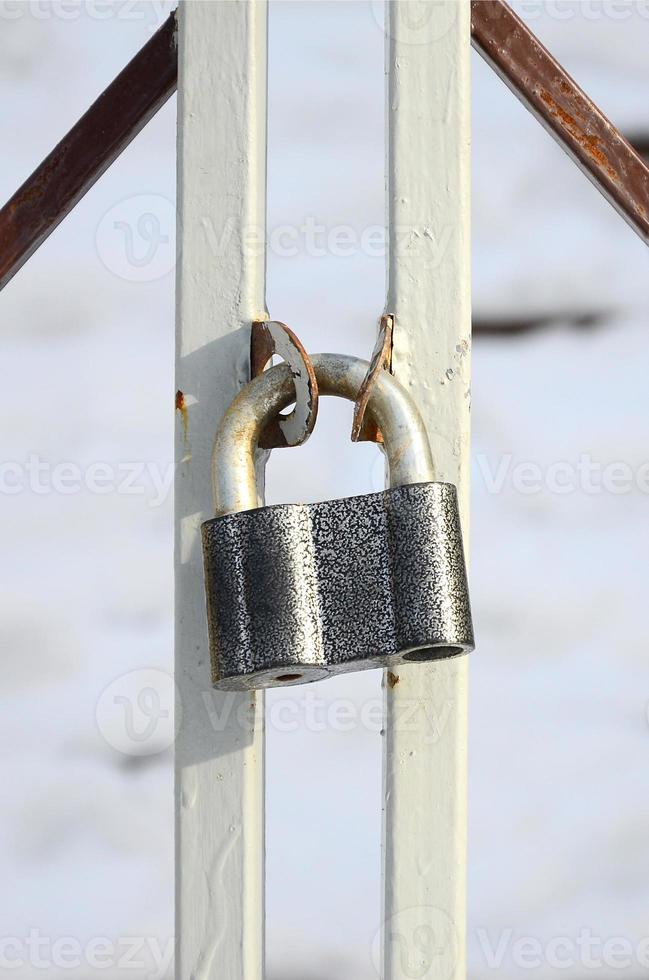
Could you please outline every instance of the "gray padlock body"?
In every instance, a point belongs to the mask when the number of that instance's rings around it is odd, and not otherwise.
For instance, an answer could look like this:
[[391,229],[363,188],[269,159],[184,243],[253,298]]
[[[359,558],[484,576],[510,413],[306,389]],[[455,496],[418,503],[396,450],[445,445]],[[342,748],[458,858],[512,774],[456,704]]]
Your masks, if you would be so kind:
[[452,483],[430,482],[397,487],[376,493],[309,504],[276,505],[214,518],[202,524],[208,621],[213,685],[223,689],[244,689],[301,683],[341,672],[447,658],[472,650],[474,642],[456,490]]

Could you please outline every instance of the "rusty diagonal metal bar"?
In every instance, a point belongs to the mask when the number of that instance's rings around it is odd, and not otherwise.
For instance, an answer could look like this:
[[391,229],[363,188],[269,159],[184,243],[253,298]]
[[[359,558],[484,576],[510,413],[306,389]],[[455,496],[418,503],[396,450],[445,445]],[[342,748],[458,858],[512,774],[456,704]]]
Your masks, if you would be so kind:
[[177,29],[175,12],[140,50],[0,211],[0,288],[1,290],[175,91],[177,83]]
[[[176,89],[177,81],[176,19],[174,14],[167,20],[0,211],[0,289],[2,289]],[[642,239],[649,244],[649,168],[619,132],[554,59],[504,0],[472,0],[472,44],[572,157]]]
[[525,24],[503,0],[472,0],[472,41],[475,48],[572,158],[595,185],[643,240],[649,244],[649,169],[641,157],[538,40]]

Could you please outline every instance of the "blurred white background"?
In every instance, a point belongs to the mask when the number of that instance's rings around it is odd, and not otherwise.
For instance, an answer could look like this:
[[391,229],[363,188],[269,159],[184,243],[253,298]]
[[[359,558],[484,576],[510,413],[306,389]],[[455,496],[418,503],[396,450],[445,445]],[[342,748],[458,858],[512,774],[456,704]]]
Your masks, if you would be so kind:
[[[649,351],[647,255],[641,243],[477,56],[474,60],[474,320],[502,328],[501,336],[477,334],[473,357],[472,595],[479,648],[472,659],[470,757],[469,976],[640,975],[649,969],[649,725],[649,624],[647,620]],[[3,517],[0,610],[4,671],[0,750],[3,756],[1,970],[15,977],[169,977],[173,927],[172,758],[163,726],[155,754],[125,754],[105,712],[106,690],[130,696],[143,670],[157,672],[161,700],[172,664],[172,524],[175,98],[162,110],[4,291],[1,298],[4,432],[0,471]],[[369,355],[384,299],[384,258],[358,246],[339,256],[326,243],[333,228],[350,225],[358,234],[384,222],[384,82],[381,4],[366,2],[276,2],[271,3],[269,157],[269,311],[295,328],[307,347]],[[373,672],[283,693],[268,732],[268,980],[372,980],[371,944],[379,924],[380,736],[374,724],[341,725],[330,706],[350,702],[359,711],[381,695]],[[161,2],[70,3],[0,3],[0,71],[4,134],[0,197],[7,198],[167,16],[173,5]],[[563,2],[518,4],[517,8],[550,49],[624,132],[648,133],[649,12],[646,2]],[[376,449],[348,443],[351,409],[328,400],[308,446],[274,454],[269,467],[269,501],[317,498],[378,488],[383,472]],[[554,324],[531,332],[509,333],[506,325],[548,314]],[[281,226],[318,229],[315,248],[305,230],[287,250]],[[82,967],[62,965],[75,959],[74,942],[86,956]],[[142,702],[140,723],[157,706]]]

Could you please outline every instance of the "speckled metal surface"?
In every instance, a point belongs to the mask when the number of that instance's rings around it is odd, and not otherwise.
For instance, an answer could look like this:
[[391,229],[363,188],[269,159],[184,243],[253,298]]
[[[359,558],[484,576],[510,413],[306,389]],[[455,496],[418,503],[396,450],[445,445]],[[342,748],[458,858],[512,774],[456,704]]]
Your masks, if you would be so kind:
[[202,531],[213,684],[223,689],[245,689],[303,683],[341,672],[444,658],[472,650],[474,642],[456,492],[452,484],[433,482],[407,485],[367,495],[310,504],[277,505],[211,519],[203,524]]

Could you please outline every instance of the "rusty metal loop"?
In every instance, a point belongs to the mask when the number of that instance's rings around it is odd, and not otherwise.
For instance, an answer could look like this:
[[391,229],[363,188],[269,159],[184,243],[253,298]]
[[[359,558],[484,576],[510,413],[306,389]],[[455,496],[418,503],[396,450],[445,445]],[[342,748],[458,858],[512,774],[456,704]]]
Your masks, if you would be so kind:
[[261,435],[259,442],[260,448],[269,449],[299,446],[306,441],[314,428],[318,409],[318,385],[314,369],[308,354],[295,333],[281,321],[255,321],[252,326],[250,355],[251,375],[253,379],[263,372],[274,354],[282,358],[289,365],[295,388],[295,407],[287,416],[279,415],[268,424]]
[[383,443],[383,437],[376,423],[371,415],[366,415],[366,410],[373,388],[381,372],[385,370],[390,371],[392,354],[393,316],[385,314],[380,317],[377,340],[372,355],[367,373],[359,390],[355,405],[351,437],[353,442],[362,441],[369,441],[379,443]]

